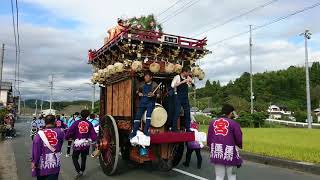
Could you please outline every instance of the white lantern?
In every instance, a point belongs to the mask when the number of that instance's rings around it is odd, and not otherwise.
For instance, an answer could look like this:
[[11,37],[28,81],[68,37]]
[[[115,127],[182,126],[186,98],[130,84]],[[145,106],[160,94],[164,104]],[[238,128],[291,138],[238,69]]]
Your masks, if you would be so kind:
[[154,62],[151,64],[150,65],[149,70],[153,73],[158,73],[160,70],[160,65],[158,63]]
[[142,67],[142,62],[138,61],[134,61],[132,64],[131,69],[132,67],[132,70],[137,72],[141,71],[143,66]]
[[182,66],[180,64],[176,64],[175,63],[174,68],[175,73],[180,74],[182,70]]
[[115,71],[114,65],[108,65],[107,68],[108,74],[112,75],[113,73],[114,75]]
[[174,64],[170,63],[167,63],[165,67],[165,72],[168,73],[172,73],[173,72],[175,67]]
[[119,62],[118,62],[114,64],[115,72],[118,72],[119,73],[124,71],[124,64]]

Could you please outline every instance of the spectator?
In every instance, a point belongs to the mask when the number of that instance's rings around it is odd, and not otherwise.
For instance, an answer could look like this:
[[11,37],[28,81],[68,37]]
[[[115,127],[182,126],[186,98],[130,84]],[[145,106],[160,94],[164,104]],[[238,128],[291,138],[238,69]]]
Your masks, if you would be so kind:
[[[99,125],[100,127],[99,121],[96,117],[95,114],[91,114],[89,118],[89,122],[93,125],[94,128],[96,133],[98,134],[99,132]],[[92,153],[95,151],[96,147],[96,142],[92,142],[92,152],[91,157],[92,157],[96,156]]]
[[234,116],[234,109],[231,105],[227,104],[223,105],[221,113],[222,115],[221,117],[215,120],[210,123],[208,131],[207,144],[210,148],[210,155],[211,163],[213,163],[215,168],[216,180],[224,180],[226,172],[229,180],[236,180],[236,172],[237,168],[241,167],[242,161],[239,154],[238,148],[242,148],[242,132],[239,124],[232,119]]
[[[77,121],[75,121],[67,131],[65,138],[65,139],[69,140],[70,139],[75,139],[73,147],[73,151],[72,158],[74,166],[77,172],[77,178],[81,177],[83,174],[86,168],[86,163],[87,155],[89,154],[89,150],[91,143],[92,142],[96,141],[97,137],[97,135],[92,124],[87,120],[86,120],[90,113],[88,110],[82,110],[81,113],[81,119]],[[78,161],[80,154],[81,156],[81,167]]]
[[66,125],[61,119],[60,115],[56,115],[55,127],[56,126],[58,128],[66,129]]
[[[193,141],[192,142],[188,142],[186,143],[187,145],[186,159],[184,163],[182,164],[186,167],[189,167],[189,165],[191,158],[192,152],[194,151],[196,152],[197,160],[197,168],[200,169],[201,169],[202,159],[201,152],[201,148],[203,148],[203,144],[201,142]],[[198,133],[198,124],[194,120],[193,118],[190,126],[191,126],[190,130],[193,131],[197,131]]]
[[13,135],[13,119],[11,115],[10,114],[6,116],[4,120],[4,124],[6,129],[6,138],[10,138],[11,139]]
[[37,178],[37,180],[57,180],[59,175],[61,163],[60,165],[61,149],[63,142],[64,134],[61,128],[55,128],[55,118],[52,114],[45,117],[45,130],[39,130],[38,134],[34,138],[32,149],[32,176]]
[[[70,117],[67,124],[67,128],[70,128],[74,122],[80,119],[79,114],[80,113],[76,112],[71,116],[73,117]],[[66,157],[70,157],[71,147],[72,143],[72,139],[68,139],[67,150]]]
[[38,131],[38,128],[36,120],[37,120],[36,117],[34,117],[31,123],[31,126],[30,135],[33,142],[34,137]]

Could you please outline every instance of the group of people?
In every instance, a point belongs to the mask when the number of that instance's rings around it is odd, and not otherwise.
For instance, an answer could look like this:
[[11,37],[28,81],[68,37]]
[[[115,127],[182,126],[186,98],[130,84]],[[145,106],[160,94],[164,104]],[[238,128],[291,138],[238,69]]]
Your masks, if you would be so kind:
[[[34,119],[31,124],[33,135],[31,136],[33,141],[32,146],[32,158],[31,162],[32,172],[32,176],[37,177],[38,180],[57,180],[59,175],[61,163],[62,147],[64,140],[68,141],[66,158],[70,156],[71,146],[73,141],[72,160],[78,177],[82,176],[86,168],[86,161],[91,146],[95,147],[99,125],[99,120],[87,110],[82,110],[81,113],[76,112],[68,119],[63,116],[65,115],[55,115],[40,116],[39,119]],[[79,163],[79,159],[81,156],[81,163]]]
[[10,113],[4,117],[5,134],[5,137],[9,139],[10,139],[15,136],[15,132],[14,128],[15,120],[14,115],[11,113]]
[[[225,104],[222,108],[220,117],[211,122],[208,129],[207,140],[207,145],[210,150],[210,157],[211,161],[214,165],[216,176],[216,180],[223,180],[226,173],[229,180],[236,180],[236,169],[241,167],[242,161],[239,154],[239,148],[242,148],[242,132],[239,124],[233,120],[235,113],[235,109],[230,104]],[[195,121],[191,121],[190,112],[190,106],[188,98],[188,92],[189,86],[193,85],[190,66],[184,66],[180,74],[174,77],[168,89],[168,108],[169,130],[174,132],[179,131],[177,122],[180,117],[180,109],[183,108],[184,127],[184,131],[189,132],[196,131],[198,130],[198,126]],[[140,98],[138,108],[133,121],[133,129],[129,137],[131,139],[135,137],[140,127],[142,116],[146,110],[146,120],[143,132],[145,136],[150,136],[149,130],[150,126],[152,112],[155,107],[156,99],[159,95],[159,91],[157,90],[158,84],[152,80],[153,76],[151,72],[148,71],[144,73],[144,81],[136,93]],[[187,145],[186,159],[183,164],[185,167],[189,167],[192,152],[195,151],[197,156],[197,167],[201,169],[202,159],[200,150],[204,145],[200,142],[194,141],[186,143]],[[145,150],[141,152],[145,155],[147,150],[144,146],[140,148]]]
[[[178,126],[178,120],[180,116],[180,108],[182,107],[184,111],[184,120],[185,122],[184,127],[186,132],[191,132],[190,125],[191,122],[190,117],[190,107],[188,97],[188,88],[193,84],[191,76],[191,68],[188,66],[184,66],[180,74],[175,76],[170,84],[167,85],[168,97],[169,101],[167,106],[169,123],[170,125],[169,130],[173,132],[179,131]],[[144,81],[139,87],[136,93],[139,98],[139,103],[138,108],[133,120],[133,130],[129,136],[130,140],[136,136],[138,131],[140,127],[142,117],[146,110],[146,120],[143,132],[145,136],[150,136],[149,129],[150,129],[151,117],[153,111],[155,107],[157,97],[161,96],[160,95],[159,86],[153,79],[153,75],[149,70],[144,73]],[[140,148],[144,150],[141,152],[145,152],[148,150],[144,147]]]

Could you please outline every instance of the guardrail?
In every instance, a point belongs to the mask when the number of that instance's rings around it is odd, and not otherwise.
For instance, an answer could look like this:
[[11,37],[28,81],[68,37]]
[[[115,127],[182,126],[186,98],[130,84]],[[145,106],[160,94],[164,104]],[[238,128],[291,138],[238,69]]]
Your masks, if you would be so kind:
[[[308,123],[297,122],[289,121],[282,120],[270,119],[266,119],[266,121],[279,123],[280,124],[292,125],[297,126],[307,127],[308,125]],[[320,124],[318,123],[312,123],[313,128],[314,127],[316,127],[320,128]]]

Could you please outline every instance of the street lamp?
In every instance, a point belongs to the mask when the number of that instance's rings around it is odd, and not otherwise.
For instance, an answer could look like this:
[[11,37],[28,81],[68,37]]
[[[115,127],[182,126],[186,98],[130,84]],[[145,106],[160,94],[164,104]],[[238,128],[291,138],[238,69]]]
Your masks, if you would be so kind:
[[312,33],[308,30],[305,30],[304,32],[300,34],[300,36],[304,36],[305,42],[305,62],[306,80],[306,87],[307,105],[307,112],[308,128],[311,129],[312,127],[311,107],[310,90],[309,73],[308,53],[308,45],[307,43],[308,39],[312,39],[311,38]]

